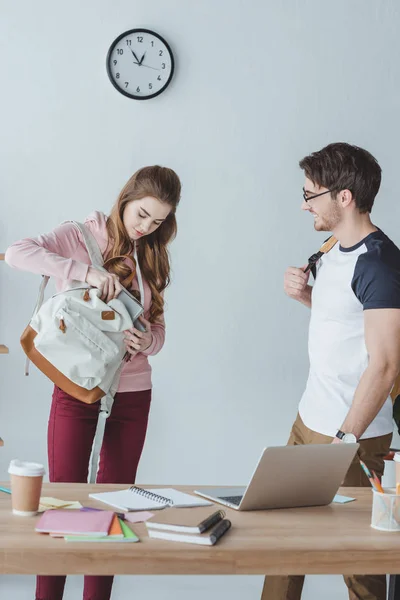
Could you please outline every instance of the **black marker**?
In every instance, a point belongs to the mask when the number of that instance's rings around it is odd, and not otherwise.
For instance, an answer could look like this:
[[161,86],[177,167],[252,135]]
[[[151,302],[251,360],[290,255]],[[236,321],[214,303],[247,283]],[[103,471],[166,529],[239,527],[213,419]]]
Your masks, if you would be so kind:
[[200,522],[198,526],[200,534],[201,533],[202,533],[220,521],[225,517],[225,512],[221,510],[219,510],[212,514],[201,522]]

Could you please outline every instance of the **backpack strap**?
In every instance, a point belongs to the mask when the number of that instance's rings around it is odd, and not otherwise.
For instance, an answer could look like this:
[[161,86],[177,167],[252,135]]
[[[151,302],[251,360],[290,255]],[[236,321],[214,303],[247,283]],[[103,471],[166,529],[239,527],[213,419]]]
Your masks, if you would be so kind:
[[131,263],[131,273],[125,279],[121,281],[122,286],[129,289],[132,283],[132,282],[135,277],[138,270],[136,264],[136,260],[132,256],[126,255],[119,255],[111,257],[104,262],[104,266],[110,263],[111,264],[117,260],[123,259]]
[[99,458],[105,431],[106,419],[110,416],[112,407],[114,402],[114,397],[117,391],[120,377],[124,362],[122,362],[117,372],[116,373],[110,389],[106,395],[101,398],[97,424],[89,462],[89,472],[88,483],[96,483],[98,469],[99,467]]
[[82,235],[90,260],[92,265],[98,268],[103,268],[104,262],[99,246],[93,234],[89,231],[85,225],[80,223],[76,221],[70,221]]
[[318,252],[312,255],[308,260],[308,265],[304,270],[304,274],[311,270],[315,279],[316,271],[316,265],[318,261],[322,256],[330,251],[336,244],[338,240],[334,236],[330,236],[323,244]]
[[[36,315],[43,303],[45,290],[46,287],[50,278],[51,277],[42,275],[42,279],[39,287],[39,291],[37,299],[31,319],[33,319]],[[30,359],[27,356],[25,363],[25,376],[29,376]]]

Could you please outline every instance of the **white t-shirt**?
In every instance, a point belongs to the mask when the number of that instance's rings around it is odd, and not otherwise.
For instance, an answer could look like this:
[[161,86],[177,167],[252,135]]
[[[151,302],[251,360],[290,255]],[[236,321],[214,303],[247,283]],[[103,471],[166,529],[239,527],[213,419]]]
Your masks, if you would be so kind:
[[[315,281],[312,292],[312,303],[309,333],[309,351],[310,369],[306,388],[299,405],[299,414],[307,427],[319,433],[334,436],[345,420],[361,377],[369,363],[364,334],[364,310],[382,308],[400,308],[400,250],[381,230],[372,233],[352,248],[342,248],[338,242],[330,252],[320,258],[317,264]],[[361,438],[368,438],[387,434],[393,431],[392,402],[389,398]]]

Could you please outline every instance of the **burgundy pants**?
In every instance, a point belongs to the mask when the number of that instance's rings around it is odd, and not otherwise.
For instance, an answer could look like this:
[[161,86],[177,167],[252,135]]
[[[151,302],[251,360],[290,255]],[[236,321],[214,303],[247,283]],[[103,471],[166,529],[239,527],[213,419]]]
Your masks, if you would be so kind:
[[[49,478],[51,482],[86,483],[88,476],[88,466],[98,417],[99,403],[88,405],[75,399],[55,386],[48,426],[48,446]],[[144,391],[117,393],[114,402],[110,417],[107,419],[97,478],[97,483],[120,483],[133,484],[145,440],[151,397],[151,390]],[[36,600],[62,600],[66,576],[37,576]],[[85,576],[83,600],[109,600],[113,581],[113,576]]]

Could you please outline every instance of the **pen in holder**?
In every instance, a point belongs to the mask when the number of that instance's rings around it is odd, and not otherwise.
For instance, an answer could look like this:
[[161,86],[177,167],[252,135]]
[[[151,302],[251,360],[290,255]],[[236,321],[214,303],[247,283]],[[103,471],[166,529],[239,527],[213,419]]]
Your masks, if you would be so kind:
[[400,495],[397,495],[394,488],[386,488],[383,493],[373,489],[373,495],[371,525],[375,529],[383,531],[400,531]]
[[400,496],[394,493],[396,490],[390,489],[384,490],[379,479],[374,471],[370,471],[364,462],[360,459],[360,465],[371,483],[373,494],[371,525],[373,528],[385,531],[400,531],[399,513],[400,503]]

